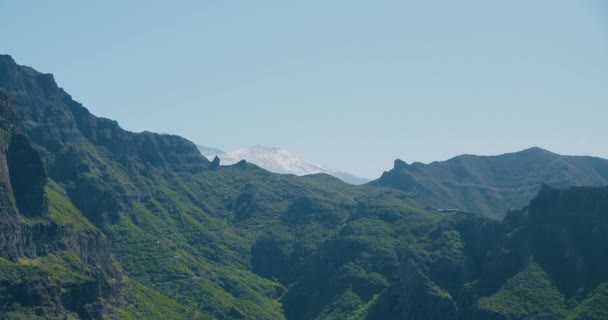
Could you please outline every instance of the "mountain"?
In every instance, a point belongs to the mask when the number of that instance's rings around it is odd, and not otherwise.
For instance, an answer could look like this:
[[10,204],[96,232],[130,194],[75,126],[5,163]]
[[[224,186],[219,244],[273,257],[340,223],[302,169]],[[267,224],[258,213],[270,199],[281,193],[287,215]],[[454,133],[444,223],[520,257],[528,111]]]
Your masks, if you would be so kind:
[[608,189],[585,187],[560,190],[543,185],[522,208],[507,213],[501,221],[472,213],[431,209],[430,197],[375,182],[356,187],[324,173],[300,176],[273,173],[244,161],[221,167],[206,159],[192,142],[177,136],[122,130],[115,121],[94,116],[56,84],[52,76],[15,63],[11,57],[0,55],[0,312],[0,318],[17,319],[318,319],[472,319],[605,319],[608,312],[608,280],[606,274]]
[[538,148],[532,148],[523,151],[496,156],[483,156],[465,155],[456,157],[446,161],[427,164],[418,163],[408,164],[400,160],[396,160],[393,169],[385,173],[372,184],[392,187],[404,191],[416,193],[429,208],[442,209],[454,209],[480,213],[499,218],[508,210],[523,207],[539,191],[542,184],[558,187],[579,186],[608,186],[608,160],[585,156],[563,156]]
[[[30,318],[32,313],[43,318],[55,317],[62,318],[75,314],[79,317],[96,319],[108,317],[144,319],[217,317],[223,318],[244,313],[268,319],[281,318],[275,295],[281,292],[282,285],[257,276],[246,269],[248,252],[242,236],[223,231],[229,229],[222,204],[203,196],[211,186],[204,183],[210,179],[201,177],[210,165],[193,143],[179,137],[146,132],[134,133],[121,129],[115,121],[96,117],[57,86],[51,74],[40,73],[31,68],[17,65],[10,56],[0,56],[0,88],[8,95],[21,125],[20,129],[39,156],[50,182],[55,182],[55,194],[60,194],[57,212],[58,219],[71,219],[100,232],[107,246],[102,250],[67,246],[64,260],[56,259],[45,251],[29,255],[31,263],[19,256],[5,256],[11,268],[2,287],[16,288],[0,299],[0,313]],[[52,268],[37,272],[69,288],[82,279],[99,279],[98,273],[116,275],[100,279],[119,288],[122,280],[127,284],[121,295],[108,296],[95,282],[82,290],[72,289],[79,302],[72,302],[62,288],[33,279],[33,285],[22,284],[25,275],[47,265]],[[79,240],[79,230],[58,232],[71,240],[63,244],[103,245],[103,241]],[[3,239],[19,239],[19,230],[9,226],[3,229]],[[57,299],[45,303],[37,292],[54,292]],[[102,272],[104,263],[124,272]],[[50,245],[43,232],[39,242],[42,249]],[[98,312],[89,312],[91,303],[99,302]],[[96,264],[94,257],[103,253],[102,264]],[[81,273],[68,273],[73,267],[85,270]],[[45,196],[51,200],[52,190]],[[115,260],[107,257],[111,253]],[[30,243],[29,237],[23,243]]]
[[292,153],[285,149],[273,147],[257,146],[236,149],[228,152],[216,152],[220,150],[199,146],[200,152],[210,160],[217,155],[220,159],[222,164],[227,165],[234,164],[242,160],[249,162],[269,171],[282,174],[292,174],[300,176],[304,175],[324,173],[334,176],[347,183],[358,185],[368,182],[369,180],[343,172],[327,168],[307,161]]
[[476,320],[513,319],[605,319],[608,309],[608,202],[608,188],[576,187],[558,190],[544,185],[537,196],[523,209],[509,212],[501,223],[461,213],[450,215],[400,254],[400,279],[382,294],[370,314],[376,319],[471,319]]
[[[11,98],[0,89],[0,217],[0,317],[4,319],[96,319],[104,317],[134,318],[165,314],[170,317],[189,317],[198,318],[197,312],[129,279],[113,255],[109,239],[81,213],[70,199],[64,188],[48,177],[47,171],[38,152],[23,133],[22,126],[11,103]],[[0,63],[0,74],[5,76],[6,66]],[[7,58],[0,56],[0,61]]]
[[[52,189],[44,192],[49,199],[54,189],[60,195],[56,210],[58,219],[72,219],[100,232],[99,237],[107,239],[104,250],[72,247],[72,243],[95,244],[94,240],[80,240],[78,229],[61,232],[68,240],[59,240],[58,248],[65,251],[65,259],[55,259],[47,250],[28,255],[29,261],[18,255],[5,255],[7,271],[1,288],[11,288],[0,298],[0,314],[16,318],[58,318],[183,319],[285,319],[283,301],[288,286],[296,282],[299,276],[295,270],[306,263],[324,241],[331,237],[355,208],[356,188],[328,175],[293,176],[275,174],[244,162],[229,166],[216,167],[204,157],[192,142],[177,136],[147,132],[135,133],[124,130],[114,121],[95,116],[57,85],[52,75],[40,73],[29,67],[19,65],[9,56],[1,55],[0,60],[0,88],[11,103],[20,122],[20,131],[38,155]],[[93,283],[84,290],[72,289],[79,303],[61,299],[64,288],[56,284],[71,287],[82,278],[108,283],[124,289],[113,295],[104,294],[103,286]],[[12,244],[21,237],[18,229],[10,225],[0,230],[1,238]],[[105,263],[116,270],[111,277],[100,276],[104,265],[95,263],[96,254],[103,254]],[[53,268],[40,270],[40,277],[29,284],[24,276],[45,266]],[[38,292],[54,292],[55,300],[43,301]],[[52,245],[44,236],[35,241],[43,248]],[[30,244],[34,242],[29,236],[22,242]],[[58,280],[52,283],[41,281],[47,278]],[[66,274],[74,268],[81,271]]]

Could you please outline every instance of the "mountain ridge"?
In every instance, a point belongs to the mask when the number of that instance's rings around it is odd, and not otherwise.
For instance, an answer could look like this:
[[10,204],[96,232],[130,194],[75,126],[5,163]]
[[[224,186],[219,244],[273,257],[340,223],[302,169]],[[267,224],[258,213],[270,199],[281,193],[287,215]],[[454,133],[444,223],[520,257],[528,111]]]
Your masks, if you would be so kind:
[[358,185],[369,182],[367,178],[358,177],[348,173],[328,168],[308,161],[283,148],[277,147],[270,147],[258,145],[249,147],[235,149],[227,152],[211,148],[204,147],[199,145],[199,150],[208,158],[212,158],[218,156],[222,164],[229,165],[234,164],[241,160],[245,160],[261,167],[269,171],[282,174],[292,174],[300,176],[311,174],[325,173],[334,176],[347,183]]
[[495,217],[499,217],[510,209],[521,207],[540,190],[542,183],[558,187],[579,186],[601,186],[608,185],[608,160],[597,157],[585,156],[564,156],[536,147],[495,156],[460,155],[444,161],[438,161],[427,164],[417,162],[409,164],[399,159],[395,160],[393,169],[384,172],[380,178],[370,184],[392,187],[400,190],[419,193],[431,207],[439,205],[444,208],[453,208],[486,214]]
[[[59,223],[61,232],[28,232],[23,241],[31,247],[16,246],[0,254],[0,312],[9,318],[160,319],[400,319],[457,320],[500,319],[601,320],[608,310],[608,283],[605,266],[606,188],[574,188],[562,190],[541,186],[520,209],[508,212],[502,222],[459,210],[441,212],[429,207],[431,197],[416,190],[403,190],[376,182],[354,187],[326,174],[299,176],[275,174],[242,160],[231,166],[215,166],[199,153],[194,144],[182,138],[145,132],[136,134],[121,129],[115,121],[96,117],[43,76],[0,57],[0,84],[23,124],[20,133],[28,143],[16,137],[13,155],[22,162],[41,163],[47,174],[45,190],[49,211],[25,207],[31,218],[6,203],[11,203],[10,188],[0,188],[0,214],[13,217],[0,222],[0,239],[20,239],[20,230],[54,230]],[[455,172],[439,167],[446,176],[488,183],[492,182],[493,165],[474,162]],[[10,173],[20,176],[30,171],[3,162],[5,148],[0,148],[0,184],[10,184]],[[40,193],[38,173],[17,189]],[[405,163],[398,162],[397,182],[407,173],[417,182]],[[0,141],[13,141],[10,135],[0,134]],[[506,165],[498,173],[519,168]],[[515,207],[515,200],[506,197],[505,202]],[[575,177],[589,168],[571,172]],[[10,117],[1,116],[0,126]],[[577,274],[572,280],[562,274]],[[500,179],[501,184],[518,182]],[[0,240],[0,245],[16,243]]]

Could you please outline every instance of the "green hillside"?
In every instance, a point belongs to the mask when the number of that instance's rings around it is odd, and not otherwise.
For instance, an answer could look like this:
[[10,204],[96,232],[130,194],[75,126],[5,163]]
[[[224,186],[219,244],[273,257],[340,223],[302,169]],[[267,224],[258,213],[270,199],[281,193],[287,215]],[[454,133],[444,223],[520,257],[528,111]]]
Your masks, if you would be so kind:
[[417,163],[409,164],[397,159],[393,168],[371,184],[387,186],[418,194],[426,206],[435,210],[450,209],[481,213],[494,218],[501,218],[509,210],[519,209],[527,204],[529,200],[537,194],[543,184],[561,188],[573,186],[608,186],[608,160],[584,156],[563,156],[538,148],[531,148],[523,151],[496,156],[483,156],[463,155],[444,161],[427,164]]
[[[414,188],[401,184],[403,173],[418,170],[397,162],[396,168],[368,186],[352,186],[324,174],[299,177],[271,173],[245,162],[223,167],[204,158],[193,143],[177,136],[123,131],[115,121],[96,117],[57,86],[52,76],[17,64],[8,56],[0,56],[1,124],[0,187],[0,249],[0,318],[240,319],[598,319],[607,312],[606,296],[607,190],[587,188],[561,190],[541,187],[541,183],[604,184],[604,159],[565,158],[535,149],[517,155],[468,161],[457,180],[496,191],[459,208],[490,214],[503,207],[523,207],[533,198],[528,207],[507,214],[502,221],[459,211],[436,210],[455,207],[462,198],[451,193],[463,188],[436,181],[431,168]],[[542,174],[525,168],[557,158]],[[574,169],[560,170],[562,161]],[[448,168],[440,171],[447,176],[455,174]]]
[[141,285],[127,276],[112,254],[108,238],[93,225],[74,205],[61,185],[49,178],[37,151],[33,149],[27,138],[20,133],[21,127],[9,98],[4,92],[0,92],[0,198],[2,219],[0,223],[0,314],[2,319],[64,319],[113,317],[139,319],[160,319],[167,315],[177,318],[191,319],[200,317],[199,312],[191,310],[171,299]]

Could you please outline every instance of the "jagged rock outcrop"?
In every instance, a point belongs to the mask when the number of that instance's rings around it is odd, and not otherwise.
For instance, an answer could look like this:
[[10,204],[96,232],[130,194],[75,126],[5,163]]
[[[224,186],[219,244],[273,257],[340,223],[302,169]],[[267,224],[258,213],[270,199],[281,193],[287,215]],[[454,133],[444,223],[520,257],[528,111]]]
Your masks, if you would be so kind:
[[213,159],[211,163],[209,168],[212,170],[217,170],[220,166],[220,158],[216,155]]

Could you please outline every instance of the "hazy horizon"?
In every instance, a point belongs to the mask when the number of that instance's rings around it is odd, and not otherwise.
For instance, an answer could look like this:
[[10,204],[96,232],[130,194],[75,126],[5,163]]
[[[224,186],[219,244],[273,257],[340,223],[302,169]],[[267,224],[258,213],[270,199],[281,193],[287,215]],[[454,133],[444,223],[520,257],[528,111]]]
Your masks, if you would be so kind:
[[608,157],[608,148],[602,138],[608,135],[604,122],[608,115],[608,5],[599,1],[547,1],[496,3],[477,1],[462,3],[407,3],[395,1],[361,2],[310,2],[287,5],[283,3],[184,2],[177,4],[108,1],[101,4],[84,4],[76,1],[0,3],[0,34],[4,40],[1,52],[12,56],[17,62],[54,75],[59,85],[95,114],[115,120],[126,130],[164,132],[180,135],[200,145],[227,150],[254,145],[282,147],[312,162],[368,178],[376,178],[399,158],[409,163],[440,161],[462,154],[493,155],[514,152],[537,146],[560,154]]

